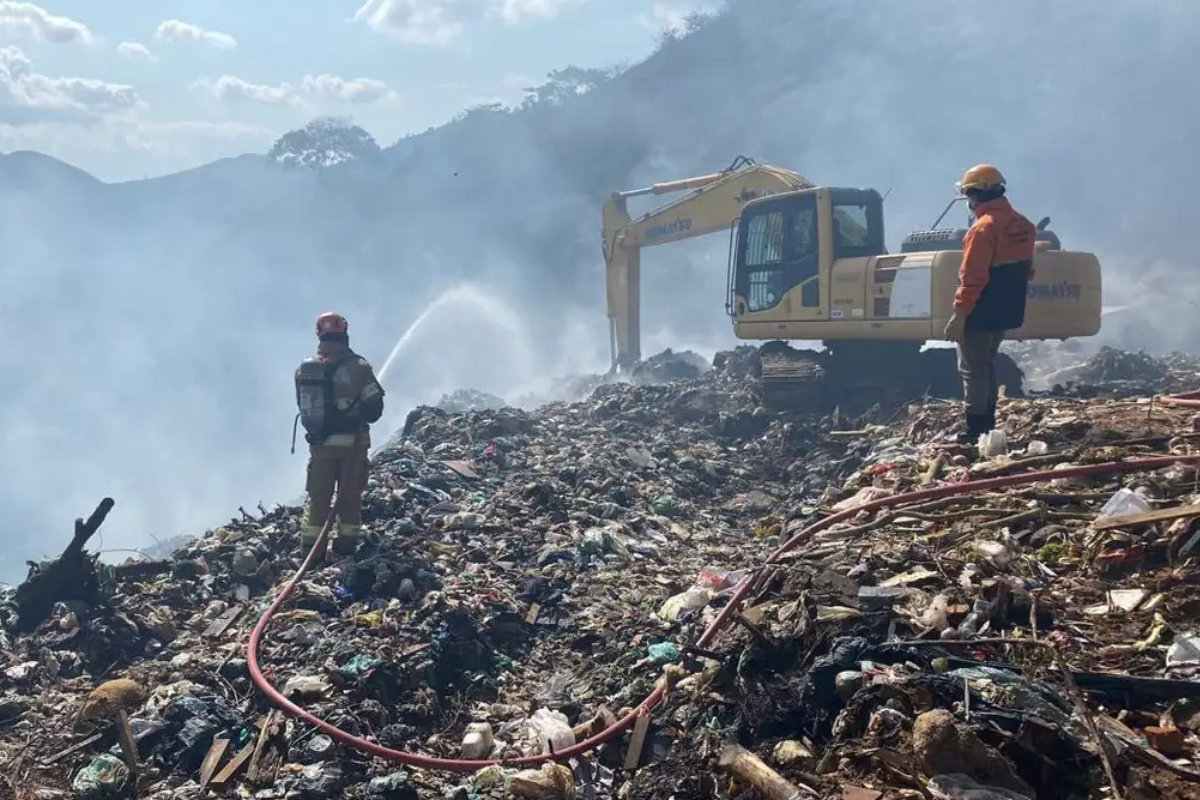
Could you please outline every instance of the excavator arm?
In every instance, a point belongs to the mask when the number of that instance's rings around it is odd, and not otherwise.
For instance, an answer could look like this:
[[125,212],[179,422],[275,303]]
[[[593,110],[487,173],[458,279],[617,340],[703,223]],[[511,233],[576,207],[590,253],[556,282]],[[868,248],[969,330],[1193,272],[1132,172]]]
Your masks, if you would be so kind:
[[[647,188],[613,193],[605,200],[602,212],[602,244],[606,265],[607,308],[611,331],[612,369],[629,369],[640,357],[640,254],[642,248],[675,242],[727,229],[739,218],[743,204],[758,197],[815,187],[802,174],[739,157],[730,167],[722,172],[653,185]],[[630,197],[666,194],[690,190],[688,194],[633,220],[628,212],[627,201]]]

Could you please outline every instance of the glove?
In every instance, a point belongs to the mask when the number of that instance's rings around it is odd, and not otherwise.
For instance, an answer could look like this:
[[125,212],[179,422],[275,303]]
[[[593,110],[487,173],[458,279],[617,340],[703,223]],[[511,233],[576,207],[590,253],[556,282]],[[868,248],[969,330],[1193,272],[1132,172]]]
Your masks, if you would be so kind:
[[944,335],[946,340],[957,343],[961,343],[964,339],[966,322],[966,315],[955,309],[944,330]]

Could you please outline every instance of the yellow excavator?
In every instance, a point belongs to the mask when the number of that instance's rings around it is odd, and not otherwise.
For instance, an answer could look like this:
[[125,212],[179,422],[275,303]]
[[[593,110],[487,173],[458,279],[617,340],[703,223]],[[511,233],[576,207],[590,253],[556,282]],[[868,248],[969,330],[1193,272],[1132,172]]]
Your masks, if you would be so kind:
[[[738,339],[769,340],[759,351],[762,401],[767,408],[782,409],[868,402],[888,396],[901,401],[926,395],[960,397],[961,389],[953,348],[922,348],[927,341],[939,339],[952,311],[965,228],[936,228],[953,205],[952,201],[932,228],[907,235],[898,254],[888,254],[884,244],[883,199],[875,189],[819,187],[797,172],[740,157],[721,172],[611,194],[603,205],[603,237],[613,372],[630,372],[640,359],[640,250],[728,229],[731,234],[726,308]],[[1045,217],[1038,225],[1037,248],[1024,325],[1007,336],[1011,340],[1060,339],[1096,335],[1101,320],[1101,268],[1095,254],[1064,250]],[[633,220],[627,210],[628,198],[682,192],[690,193]],[[1021,395],[1022,372],[1006,355],[997,363],[998,377],[1008,396]],[[825,351],[795,350],[786,341],[822,341]]]

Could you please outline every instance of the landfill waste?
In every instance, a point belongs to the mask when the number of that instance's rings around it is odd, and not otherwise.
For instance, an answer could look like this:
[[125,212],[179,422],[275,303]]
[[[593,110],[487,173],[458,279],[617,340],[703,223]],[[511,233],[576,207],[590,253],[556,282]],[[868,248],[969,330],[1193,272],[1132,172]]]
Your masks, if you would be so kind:
[[1101,386],[1108,395],[1129,396],[1171,393],[1191,389],[1200,384],[1200,357],[1191,354],[1171,353],[1164,357],[1156,357],[1144,352],[1127,352],[1105,345],[1087,356],[1082,351],[1084,340],[1071,340],[1063,343],[1035,341],[1007,342],[1002,346],[1003,351],[1014,357],[1021,365],[1025,374],[1026,384],[1035,388],[1048,389],[1059,386],[1059,393],[1072,390],[1095,391]]
[[470,411],[495,410],[502,408],[506,405],[505,401],[496,395],[478,390],[466,389],[459,389],[442,397],[435,405],[440,408],[451,413],[458,413]]
[[[84,553],[34,566],[25,590],[0,593],[0,790],[47,798],[246,796],[260,798],[628,798],[839,797],[866,800],[922,794],[939,798],[1194,797],[1200,777],[1200,479],[1196,411],[1129,396],[1126,383],[1001,401],[1001,428],[979,449],[946,438],[962,417],[957,402],[925,400],[851,419],[765,412],[750,380],[755,348],[738,348],[699,365],[692,355],[660,354],[631,382],[596,381],[583,399],[521,410],[469,391],[457,395],[474,410],[419,407],[374,459],[363,506],[366,538],[357,555],[307,571],[263,637],[258,661],[274,688],[321,719],[380,746],[442,758],[497,762],[464,773],[388,762],[279,711],[254,686],[245,646],[251,629],[300,562],[296,506],[245,512],[160,560],[104,565]],[[585,755],[557,756],[627,717],[657,687],[666,695],[632,725]],[[1154,457],[1153,465],[1105,473],[1099,465]],[[1158,375],[1187,375],[1181,361],[1151,360]],[[916,489],[943,494],[890,506]],[[1048,470],[1031,483],[1003,483],[1031,470]],[[88,577],[77,587],[35,576]],[[1144,362],[1105,353],[1103,365]],[[803,544],[767,558],[796,536]]]

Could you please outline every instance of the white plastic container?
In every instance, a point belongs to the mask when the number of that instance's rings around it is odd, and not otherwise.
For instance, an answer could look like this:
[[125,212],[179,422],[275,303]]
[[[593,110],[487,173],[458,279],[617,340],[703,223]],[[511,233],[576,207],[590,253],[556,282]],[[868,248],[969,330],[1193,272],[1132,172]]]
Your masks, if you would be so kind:
[[996,428],[980,436],[977,445],[980,452],[984,457],[993,458],[1007,453],[1007,434],[1005,430],[1000,428]]
[[478,760],[487,758],[490,754],[494,743],[494,738],[492,726],[485,722],[469,723],[466,727],[462,741],[462,758],[470,760]]

